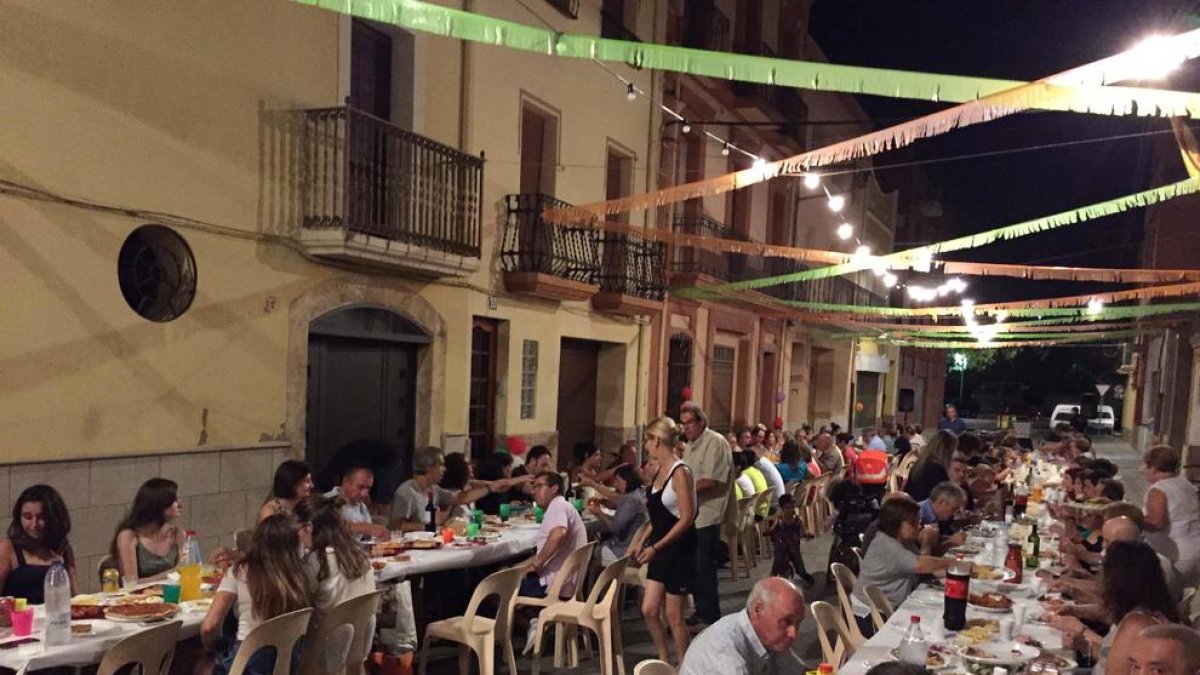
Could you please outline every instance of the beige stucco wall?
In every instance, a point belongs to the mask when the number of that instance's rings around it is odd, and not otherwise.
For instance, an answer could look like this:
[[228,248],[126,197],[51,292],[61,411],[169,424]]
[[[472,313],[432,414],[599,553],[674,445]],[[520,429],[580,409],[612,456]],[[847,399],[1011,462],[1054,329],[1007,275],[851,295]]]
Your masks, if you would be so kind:
[[[478,46],[469,50],[468,119],[460,125],[461,43],[417,35],[415,131],[473,153],[486,150],[483,265],[469,279],[438,282],[329,266],[306,259],[288,241],[255,239],[296,226],[279,220],[272,171],[264,162],[267,129],[260,113],[341,105],[348,71],[348,22],[335,14],[283,0],[242,3],[165,3],[131,0],[71,4],[0,0],[8,40],[0,41],[0,80],[9,124],[0,125],[0,179],[65,197],[167,215],[133,216],[8,195],[0,196],[0,377],[0,463],[145,454],[218,446],[245,447],[267,440],[303,445],[295,412],[303,394],[295,351],[306,340],[292,313],[315,297],[371,297],[384,306],[404,308],[420,298],[442,382],[432,383],[420,441],[466,432],[471,318],[477,315],[508,321],[508,377],[499,400],[499,433],[547,432],[555,429],[558,343],[562,336],[599,340],[621,348],[605,355],[606,370],[623,378],[605,385],[602,424],[629,428],[640,422],[636,410],[648,363],[649,337],[634,320],[596,314],[586,303],[550,304],[505,293],[492,243],[501,225],[495,208],[505,194],[518,192],[519,105],[524,92],[562,111],[558,197],[577,202],[603,199],[606,137],[638,152],[634,184],[644,183],[649,103],[625,101],[623,87],[595,65]],[[171,225],[186,239],[198,262],[198,292],[190,311],[175,321],[159,325],[138,317],[122,300],[116,277],[117,253],[128,232],[150,221]],[[524,337],[541,341],[537,416],[519,420],[520,343]],[[476,3],[481,12],[528,22],[517,5],[499,1]],[[598,2],[584,2],[586,16],[569,26],[574,30],[598,29]],[[648,73],[622,72],[649,87]],[[654,7],[645,2],[646,31]],[[498,309],[489,309],[488,296],[498,297]]]

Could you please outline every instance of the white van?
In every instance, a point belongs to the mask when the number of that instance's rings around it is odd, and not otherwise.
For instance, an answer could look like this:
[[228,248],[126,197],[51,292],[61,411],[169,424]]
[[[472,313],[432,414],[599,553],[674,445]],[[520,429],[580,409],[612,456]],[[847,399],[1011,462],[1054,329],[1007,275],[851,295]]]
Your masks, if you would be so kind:
[[1106,433],[1109,435],[1115,435],[1115,418],[1113,406],[1102,405],[1098,407],[1098,417],[1087,420],[1089,427],[1095,429],[1102,433]]
[[1067,423],[1069,424],[1076,410],[1080,410],[1081,406],[1077,404],[1057,404],[1054,409],[1050,421],[1050,428],[1052,429],[1060,423]]

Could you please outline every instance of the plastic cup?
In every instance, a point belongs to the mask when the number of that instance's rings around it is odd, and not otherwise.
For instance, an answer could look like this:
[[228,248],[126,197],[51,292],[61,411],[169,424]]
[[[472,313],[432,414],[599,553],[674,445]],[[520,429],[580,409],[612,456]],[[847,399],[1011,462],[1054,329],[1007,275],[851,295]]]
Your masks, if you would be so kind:
[[474,523],[478,524],[482,524],[485,515],[483,511],[479,509],[475,509],[472,514],[472,519]]
[[1014,620],[1012,619],[1004,618],[999,621],[999,634],[1000,640],[1006,642],[1013,639],[1014,631]]
[[180,566],[178,570],[180,577],[181,600],[199,600],[202,596],[201,591],[202,569],[199,564]]
[[31,607],[20,611],[14,611],[11,615],[12,619],[13,635],[17,637],[22,637],[29,636],[32,632],[34,616],[34,611]]
[[467,525],[466,536],[469,538],[473,538],[478,536],[480,531],[480,527],[478,523],[472,522]]
[[511,504],[505,503],[499,504],[499,516],[502,522],[507,522],[511,515]]
[[453,542],[455,537],[455,531],[453,527],[447,527],[442,530],[442,539],[444,544],[449,544]]
[[133,591],[137,585],[138,581],[138,576],[124,576],[122,579],[121,591],[128,593]]
[[537,505],[534,509],[535,522],[539,524],[543,522],[544,515],[545,513],[543,508]]
[[181,588],[179,584],[164,584],[162,588],[162,598],[165,603],[176,604],[180,603],[181,592]]
[[582,513],[584,509],[584,502],[582,498],[577,498],[573,500],[573,504],[576,510],[580,513]]
[[1014,604],[1012,609],[1013,611],[1013,621],[1018,626],[1024,625],[1026,616],[1027,606],[1022,604]]

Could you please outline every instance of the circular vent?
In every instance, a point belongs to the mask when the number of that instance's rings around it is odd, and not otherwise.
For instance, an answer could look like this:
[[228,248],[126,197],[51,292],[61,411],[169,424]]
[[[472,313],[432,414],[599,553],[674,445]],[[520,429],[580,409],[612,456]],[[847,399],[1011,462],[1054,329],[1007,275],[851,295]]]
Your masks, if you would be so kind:
[[135,230],[128,236],[120,250],[118,264],[118,275],[121,292],[128,305],[143,318],[158,322],[170,321],[180,316],[188,309],[194,298],[196,286],[196,269],[194,256],[185,240],[171,229],[157,225],[145,225]]

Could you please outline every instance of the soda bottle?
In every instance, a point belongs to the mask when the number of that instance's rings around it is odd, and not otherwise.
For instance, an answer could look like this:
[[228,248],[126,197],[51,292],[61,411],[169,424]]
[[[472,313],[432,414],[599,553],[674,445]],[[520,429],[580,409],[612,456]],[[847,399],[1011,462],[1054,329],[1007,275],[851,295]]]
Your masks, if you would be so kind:
[[903,637],[898,648],[898,654],[900,661],[924,668],[928,652],[928,644],[920,625],[920,617],[913,614],[910,618],[910,625]]
[[47,619],[45,641],[46,646],[55,646],[69,644],[71,637],[71,595],[69,578],[62,561],[54,561],[44,577],[44,600]]
[[959,631],[965,627],[966,619],[966,611],[969,594],[971,563],[965,560],[963,554],[958,554],[953,564],[948,568],[945,582],[944,605],[944,626],[947,631]]
[[1021,482],[1016,485],[1014,489],[1013,518],[1015,520],[1020,518],[1026,513],[1029,496],[1029,488],[1025,483]]
[[1005,562],[1005,567],[1015,573],[1015,576],[1009,580],[1012,583],[1017,584],[1021,583],[1023,576],[1023,562],[1022,547],[1020,543],[1015,541],[1009,543],[1008,552]]

